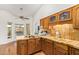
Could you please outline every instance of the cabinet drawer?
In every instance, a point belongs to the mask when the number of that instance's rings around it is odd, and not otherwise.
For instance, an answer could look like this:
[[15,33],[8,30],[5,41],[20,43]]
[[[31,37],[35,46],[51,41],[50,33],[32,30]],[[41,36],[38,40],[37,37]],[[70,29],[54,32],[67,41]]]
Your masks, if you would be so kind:
[[59,52],[61,51],[57,51],[56,50],[55,55],[67,55],[67,53]]
[[58,51],[64,53],[68,53],[68,50],[65,50],[59,47],[55,47],[54,50],[55,48],[55,54],[57,50]]
[[56,48],[59,47],[57,48],[61,48],[65,50],[68,50],[68,46],[64,44],[58,43],[56,43],[54,44]]

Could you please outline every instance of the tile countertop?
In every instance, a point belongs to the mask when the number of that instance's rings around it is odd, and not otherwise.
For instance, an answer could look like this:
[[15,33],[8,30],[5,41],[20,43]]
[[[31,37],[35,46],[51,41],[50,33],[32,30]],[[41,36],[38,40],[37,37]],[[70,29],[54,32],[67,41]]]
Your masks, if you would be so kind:
[[0,41],[0,45],[3,45],[8,44],[14,42],[16,42],[18,40],[27,40],[31,38],[23,36],[22,36],[18,36],[17,35],[16,40],[14,40],[10,39],[6,41],[1,43]]
[[18,36],[17,35],[16,40],[26,40],[31,38],[23,36],[22,36]]
[[48,39],[59,43],[65,44],[72,47],[79,49],[79,41],[68,39],[61,38],[57,38],[52,36],[39,36],[39,37]]

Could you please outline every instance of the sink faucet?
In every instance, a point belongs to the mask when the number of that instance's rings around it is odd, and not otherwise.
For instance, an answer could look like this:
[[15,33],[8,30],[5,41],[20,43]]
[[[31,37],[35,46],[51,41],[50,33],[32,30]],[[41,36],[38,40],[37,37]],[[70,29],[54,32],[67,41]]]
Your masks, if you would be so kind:
[[56,36],[57,38],[61,38],[61,33],[58,31],[56,31]]

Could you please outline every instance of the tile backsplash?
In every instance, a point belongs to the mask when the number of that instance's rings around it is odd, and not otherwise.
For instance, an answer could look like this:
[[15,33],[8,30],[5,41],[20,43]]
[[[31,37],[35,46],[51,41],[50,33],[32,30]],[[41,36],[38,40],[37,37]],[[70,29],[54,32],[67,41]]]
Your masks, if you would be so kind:
[[51,30],[53,36],[54,34],[56,37],[56,31],[60,32],[62,38],[68,39],[79,40],[79,30],[73,28],[73,24],[61,24],[63,25],[59,24],[61,25],[54,25]]

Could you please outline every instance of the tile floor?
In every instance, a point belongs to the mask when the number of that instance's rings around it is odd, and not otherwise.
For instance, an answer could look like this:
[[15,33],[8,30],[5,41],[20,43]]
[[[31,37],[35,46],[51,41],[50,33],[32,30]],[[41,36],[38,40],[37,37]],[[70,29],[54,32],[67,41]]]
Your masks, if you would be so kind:
[[40,52],[33,54],[36,55],[45,55],[41,50]]

